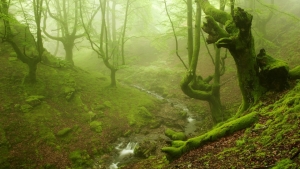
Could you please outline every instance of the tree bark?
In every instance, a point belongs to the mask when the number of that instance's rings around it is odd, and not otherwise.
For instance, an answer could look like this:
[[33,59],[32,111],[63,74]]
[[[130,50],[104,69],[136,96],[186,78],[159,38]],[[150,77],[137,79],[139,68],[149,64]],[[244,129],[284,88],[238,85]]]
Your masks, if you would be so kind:
[[[188,44],[189,66],[189,71],[186,75],[181,82],[180,86],[182,91],[188,96],[196,99],[206,101],[209,103],[212,117],[214,123],[220,123],[223,119],[223,112],[220,97],[220,49],[216,49],[215,62],[215,72],[214,76],[210,76],[208,79],[204,79],[200,76],[196,75],[197,64],[198,62],[198,57],[200,49],[200,35],[201,29],[200,25],[201,21],[201,8],[199,2],[196,2],[197,6],[195,27],[193,32],[193,28],[192,15],[189,14],[192,9],[191,5],[192,1],[188,1],[187,5],[188,11]],[[213,84],[208,84],[212,79],[214,79]]]
[[71,64],[73,66],[74,64],[73,57],[73,53],[74,41],[73,43],[71,42],[64,42],[63,45],[66,53],[65,54],[65,60]]
[[116,87],[117,86],[116,81],[116,71],[118,70],[113,69],[109,70],[111,71],[111,76],[110,74],[111,82],[110,86],[112,87]]
[[[221,11],[215,8],[206,0],[199,0],[202,10],[209,16],[206,16],[207,22],[204,23],[202,28],[205,32],[209,34],[207,40],[208,43],[216,43],[217,47],[222,47],[227,48],[233,57],[236,63],[239,85],[242,95],[242,104],[239,109],[238,114],[246,110],[259,100],[260,96],[264,93],[265,89],[261,85],[259,82],[259,77],[258,75],[259,71],[256,59],[254,40],[251,32],[252,16],[241,8],[236,8],[234,11],[234,15],[233,17],[229,14],[223,11]],[[225,30],[218,26],[217,22],[225,25]]]

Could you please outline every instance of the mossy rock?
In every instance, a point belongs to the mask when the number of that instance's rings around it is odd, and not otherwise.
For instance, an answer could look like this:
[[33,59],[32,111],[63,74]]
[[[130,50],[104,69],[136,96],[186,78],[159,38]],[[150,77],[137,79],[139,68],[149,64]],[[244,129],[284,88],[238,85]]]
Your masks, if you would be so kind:
[[76,90],[76,89],[72,87],[66,86],[65,88],[64,86],[64,90],[65,98],[68,100],[66,101],[70,101],[73,97]]
[[91,130],[97,132],[97,133],[101,133],[102,131],[102,123],[99,121],[92,121],[90,124],[90,126]]
[[186,139],[186,135],[182,132],[177,132],[170,129],[166,129],[165,131],[165,135],[171,139],[174,140],[185,140]]
[[138,115],[139,115],[144,118],[152,118],[152,114],[150,113],[146,107],[142,106],[143,107],[139,107],[138,110]]
[[63,137],[69,134],[72,130],[73,129],[68,127],[63,129],[59,131],[58,131],[56,135],[59,137]]
[[163,122],[163,120],[154,120],[156,121],[152,121],[150,127],[152,129],[159,128]]
[[75,150],[77,151],[74,151],[69,154],[69,158],[72,162],[72,166],[75,168],[87,168],[92,165],[93,161],[90,157],[88,153],[86,152],[88,151]]
[[147,158],[154,154],[157,148],[157,144],[154,142],[147,141],[143,141],[143,142],[138,144],[135,148],[134,150],[134,154],[136,157],[143,158]]
[[26,113],[30,112],[33,108],[34,107],[29,104],[23,104],[25,105],[21,105],[20,110],[21,112]]
[[113,106],[111,102],[110,101],[106,101],[102,104],[107,108],[112,108]]
[[265,50],[261,49],[259,54],[257,56],[257,62],[260,69],[259,75],[261,84],[268,89],[279,91],[280,91],[288,87],[288,81],[287,83],[288,78],[289,68],[287,63],[281,60],[277,59],[274,58],[266,54]]
[[106,106],[102,104],[101,105],[97,105],[93,106],[93,110],[98,111],[100,111],[105,110]]
[[34,107],[40,104],[41,102],[45,97],[43,96],[37,95],[34,95],[27,97],[25,101],[26,103]]
[[42,136],[42,138],[46,143],[50,143],[50,144],[56,141],[56,139],[55,135],[51,132],[46,132],[48,133],[44,133]]

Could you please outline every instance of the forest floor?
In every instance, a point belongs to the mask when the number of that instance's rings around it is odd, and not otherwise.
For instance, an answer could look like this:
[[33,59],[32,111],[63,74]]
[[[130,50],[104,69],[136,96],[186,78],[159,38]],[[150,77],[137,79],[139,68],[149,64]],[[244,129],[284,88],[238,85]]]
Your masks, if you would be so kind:
[[[138,162],[133,163],[121,168],[126,169],[166,168],[167,169],[180,168],[184,169],[189,168],[196,169],[205,168],[209,169],[214,168],[247,168],[251,169],[278,168],[300,168],[300,158],[299,154],[300,150],[300,111],[299,107],[300,95],[299,91],[300,87],[299,81],[290,81],[290,88],[282,92],[268,92],[255,107],[248,112],[258,112],[259,116],[259,120],[251,127],[235,133],[219,140],[205,145],[182,155],[181,157],[170,162],[170,164],[166,164],[164,160],[165,156],[153,156]],[[237,87],[231,87],[237,84],[235,79],[227,81],[236,72],[232,72],[221,78],[227,82],[229,86],[224,85],[221,92],[223,96],[222,100],[228,113],[234,113],[239,104],[240,94]],[[176,78],[165,75],[163,78],[157,78],[152,82],[148,80],[144,86],[150,86],[147,88],[154,90],[153,86],[165,87],[164,81],[174,81],[179,83],[181,77]],[[166,86],[164,90],[160,89],[160,91],[164,91],[169,95],[178,97],[184,102],[184,96],[178,93],[179,91]],[[150,80],[152,76],[160,77],[162,75],[152,75],[157,71],[147,72],[141,73],[141,77],[147,76]],[[205,103],[191,99],[187,100],[194,105],[202,105],[202,109],[205,109]],[[136,81],[128,80],[131,82],[143,84],[143,78],[132,78]],[[212,125],[208,126],[206,130],[211,129]],[[155,90],[159,93],[159,88]],[[236,105],[231,107],[229,105]],[[199,124],[205,126],[206,124]],[[206,121],[210,119],[208,117]]]
[[[300,128],[299,109],[297,105],[300,99],[299,90],[299,83],[294,81],[290,83],[291,88],[279,93],[273,92],[266,93],[266,95],[255,108],[251,110],[259,113],[259,119],[252,127],[237,132],[232,135],[226,137],[189,152],[169,163],[164,155],[158,152],[147,158],[139,161],[135,161],[122,167],[123,169],[174,168],[180,168],[184,169],[189,168],[195,169],[200,168],[252,168],[271,168],[276,166],[280,168],[296,168],[300,166],[300,159],[299,155],[300,145],[300,135],[299,130]],[[171,60],[170,66],[164,62],[154,63],[149,66],[133,68],[134,72],[129,71],[121,74],[122,82],[131,85],[133,84],[142,86],[148,90],[153,91],[167,98],[177,98],[191,109],[195,108],[197,114],[210,111],[205,102],[190,99],[183,95],[178,86],[182,77],[177,74],[184,74],[184,71],[177,71],[181,69],[175,68],[177,72],[169,68],[174,66]],[[234,71],[230,71],[230,66],[229,71],[222,79],[224,83],[221,90],[224,107],[227,110],[228,116],[232,116],[237,109],[240,102],[240,95]],[[212,123],[209,114],[205,113],[205,121],[208,123],[201,124],[208,132],[212,127]],[[158,144],[158,148],[162,146],[168,146],[162,142]],[[198,133],[200,135],[206,131],[203,131]],[[206,76],[210,74],[204,71]],[[292,103],[287,105],[287,101]],[[209,67],[203,67],[204,70]],[[171,84],[166,82],[172,82]]]
[[[37,75],[38,79],[37,84],[22,84],[22,80],[27,71],[27,67],[3,49],[0,59],[0,83],[0,109],[1,115],[0,136],[0,168],[88,168],[92,166],[96,168],[106,168],[113,161],[116,144],[121,137],[129,141],[136,136],[144,139],[140,145],[155,145],[155,149],[152,150],[142,158],[137,158],[122,165],[121,168],[134,168],[138,169],[161,168],[271,168],[277,163],[289,168],[299,168],[300,133],[299,116],[300,87],[298,82],[291,82],[291,89],[278,93],[269,92],[252,111],[258,111],[260,117],[259,121],[250,128],[240,131],[187,153],[172,162],[167,161],[165,154],[160,151],[162,147],[167,146],[164,130],[169,127],[180,132],[182,126],[186,124],[185,118],[181,117],[181,111],[175,108],[174,104],[180,103],[187,106],[197,117],[197,134],[187,136],[191,138],[204,133],[213,127],[207,104],[187,97],[181,93],[178,85],[181,79],[179,75],[185,72],[165,68],[171,66],[164,63],[155,63],[151,66],[146,66],[129,70],[120,74],[119,87],[115,88],[108,87],[109,79],[101,73],[90,73],[78,68],[59,67],[55,68],[39,64]],[[224,107],[227,111],[226,119],[233,115],[239,104],[240,96],[237,85],[233,70],[222,78],[225,82],[222,88]],[[131,85],[138,85],[167,99],[176,99],[173,103],[162,101],[146,92],[136,89]],[[133,74],[133,70],[138,73]],[[155,139],[150,138],[159,136]]]
[[220,169],[235,168],[264,169],[273,168],[282,169],[280,168],[292,169],[296,169],[300,167],[300,112],[300,108],[299,104],[300,98],[300,83],[298,82],[294,88],[294,82],[292,82],[292,86],[290,90],[287,90],[280,93],[275,93],[271,92],[267,94],[255,108],[250,110],[259,112],[259,120],[251,127],[237,132],[231,135],[222,138],[217,141],[212,142],[184,154],[182,156],[166,165],[162,165],[163,163],[160,158],[154,157],[121,168],[128,169],[138,169],[155,168],[176,169],[180,168],[185,169],[189,168],[194,169],[198,169],[202,168],[207,169],[216,168]]
[[[0,115],[0,168],[65,168],[69,167],[76,168],[86,168],[93,166],[97,168],[104,168],[113,162],[116,151],[115,148],[119,138],[124,138],[128,142],[138,136],[139,141],[146,145],[151,139],[151,144],[155,146],[155,150],[145,155],[151,159],[155,156],[158,164],[166,165],[167,161],[160,150],[165,144],[164,130],[168,127],[181,132],[183,126],[187,123],[181,109],[176,108],[176,104],[183,104],[196,115],[198,120],[203,121],[196,126],[197,133],[202,133],[212,128],[211,118],[206,104],[199,104],[199,101],[188,98],[179,91],[178,85],[181,78],[173,70],[161,71],[157,67],[149,66],[141,67],[139,73],[129,79],[127,75],[123,75],[117,88],[110,88],[108,77],[98,72],[88,72],[76,67],[70,68],[63,61],[57,60],[55,67],[42,64],[38,65],[36,84],[23,84],[23,80],[28,71],[27,66],[18,60],[7,44],[1,44],[0,63]],[[146,92],[137,89],[131,85],[139,85],[151,92],[156,93],[168,99],[174,100],[173,103],[160,100]],[[153,141],[152,136],[157,138]],[[148,72],[152,76],[147,76]],[[164,83],[168,81],[174,83]],[[165,65],[157,65],[163,67]]]

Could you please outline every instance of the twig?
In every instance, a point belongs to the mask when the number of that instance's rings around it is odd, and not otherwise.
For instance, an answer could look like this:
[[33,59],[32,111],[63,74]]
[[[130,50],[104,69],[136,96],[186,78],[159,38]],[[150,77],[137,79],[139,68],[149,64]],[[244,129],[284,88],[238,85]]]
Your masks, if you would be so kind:
[[165,9],[168,17],[171,24],[175,40],[176,44],[176,54],[180,60],[183,64],[186,69],[187,71],[188,69],[188,68],[180,56],[178,52],[178,44],[177,35],[176,35],[174,26],[169,14],[166,2],[166,0],[164,0]]

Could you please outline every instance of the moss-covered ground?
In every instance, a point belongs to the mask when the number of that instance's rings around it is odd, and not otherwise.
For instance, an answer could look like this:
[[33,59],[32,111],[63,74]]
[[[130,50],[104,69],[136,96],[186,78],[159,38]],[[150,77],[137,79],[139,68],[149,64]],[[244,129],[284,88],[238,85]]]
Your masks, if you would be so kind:
[[[191,168],[202,168],[206,169],[217,168],[225,169],[230,168],[252,168],[296,169],[300,167],[300,112],[299,106],[300,96],[300,82],[296,82],[296,86],[289,90],[279,93],[274,93],[270,92],[254,107],[245,114],[255,114],[259,117],[252,125],[225,137],[218,138],[217,140],[207,137],[207,135],[217,136],[223,133],[212,133],[217,131],[224,132],[225,126],[234,126],[234,120],[229,120],[217,126],[206,134],[184,141],[173,141],[171,145],[167,145],[166,149],[176,150],[184,145],[189,145],[195,143],[191,151],[189,151],[168,164],[166,157],[156,158],[158,157],[152,157],[123,168],[137,169],[156,168],[174,169],[180,168],[184,169]],[[202,142],[200,141],[204,138],[209,138]]]
[[206,145],[200,147],[185,154],[181,157],[165,167],[166,168],[248,168],[293,168],[295,169],[300,167],[300,158],[299,154],[300,150],[300,111],[299,106],[300,92],[299,94],[300,84],[299,81],[292,90],[284,92],[280,94],[268,93],[266,97],[256,106],[248,112],[258,112],[259,116],[259,120],[251,127],[235,133],[235,134],[222,138],[216,142],[212,142]]
[[27,68],[25,64],[11,56],[9,46],[1,43],[0,66],[0,145],[0,168],[66,168],[70,167],[75,168],[85,168],[93,164],[93,159],[109,153],[113,150],[112,144],[116,141],[118,137],[135,132],[139,132],[140,128],[153,124],[151,123],[156,121],[151,119],[159,108],[155,99],[145,93],[143,93],[136,89],[119,84],[118,88],[110,88],[108,79],[104,76],[100,74],[91,74],[75,67],[71,69],[65,67],[55,68],[42,64],[38,64],[37,77],[37,83],[33,84],[23,84],[22,80],[27,72]]

